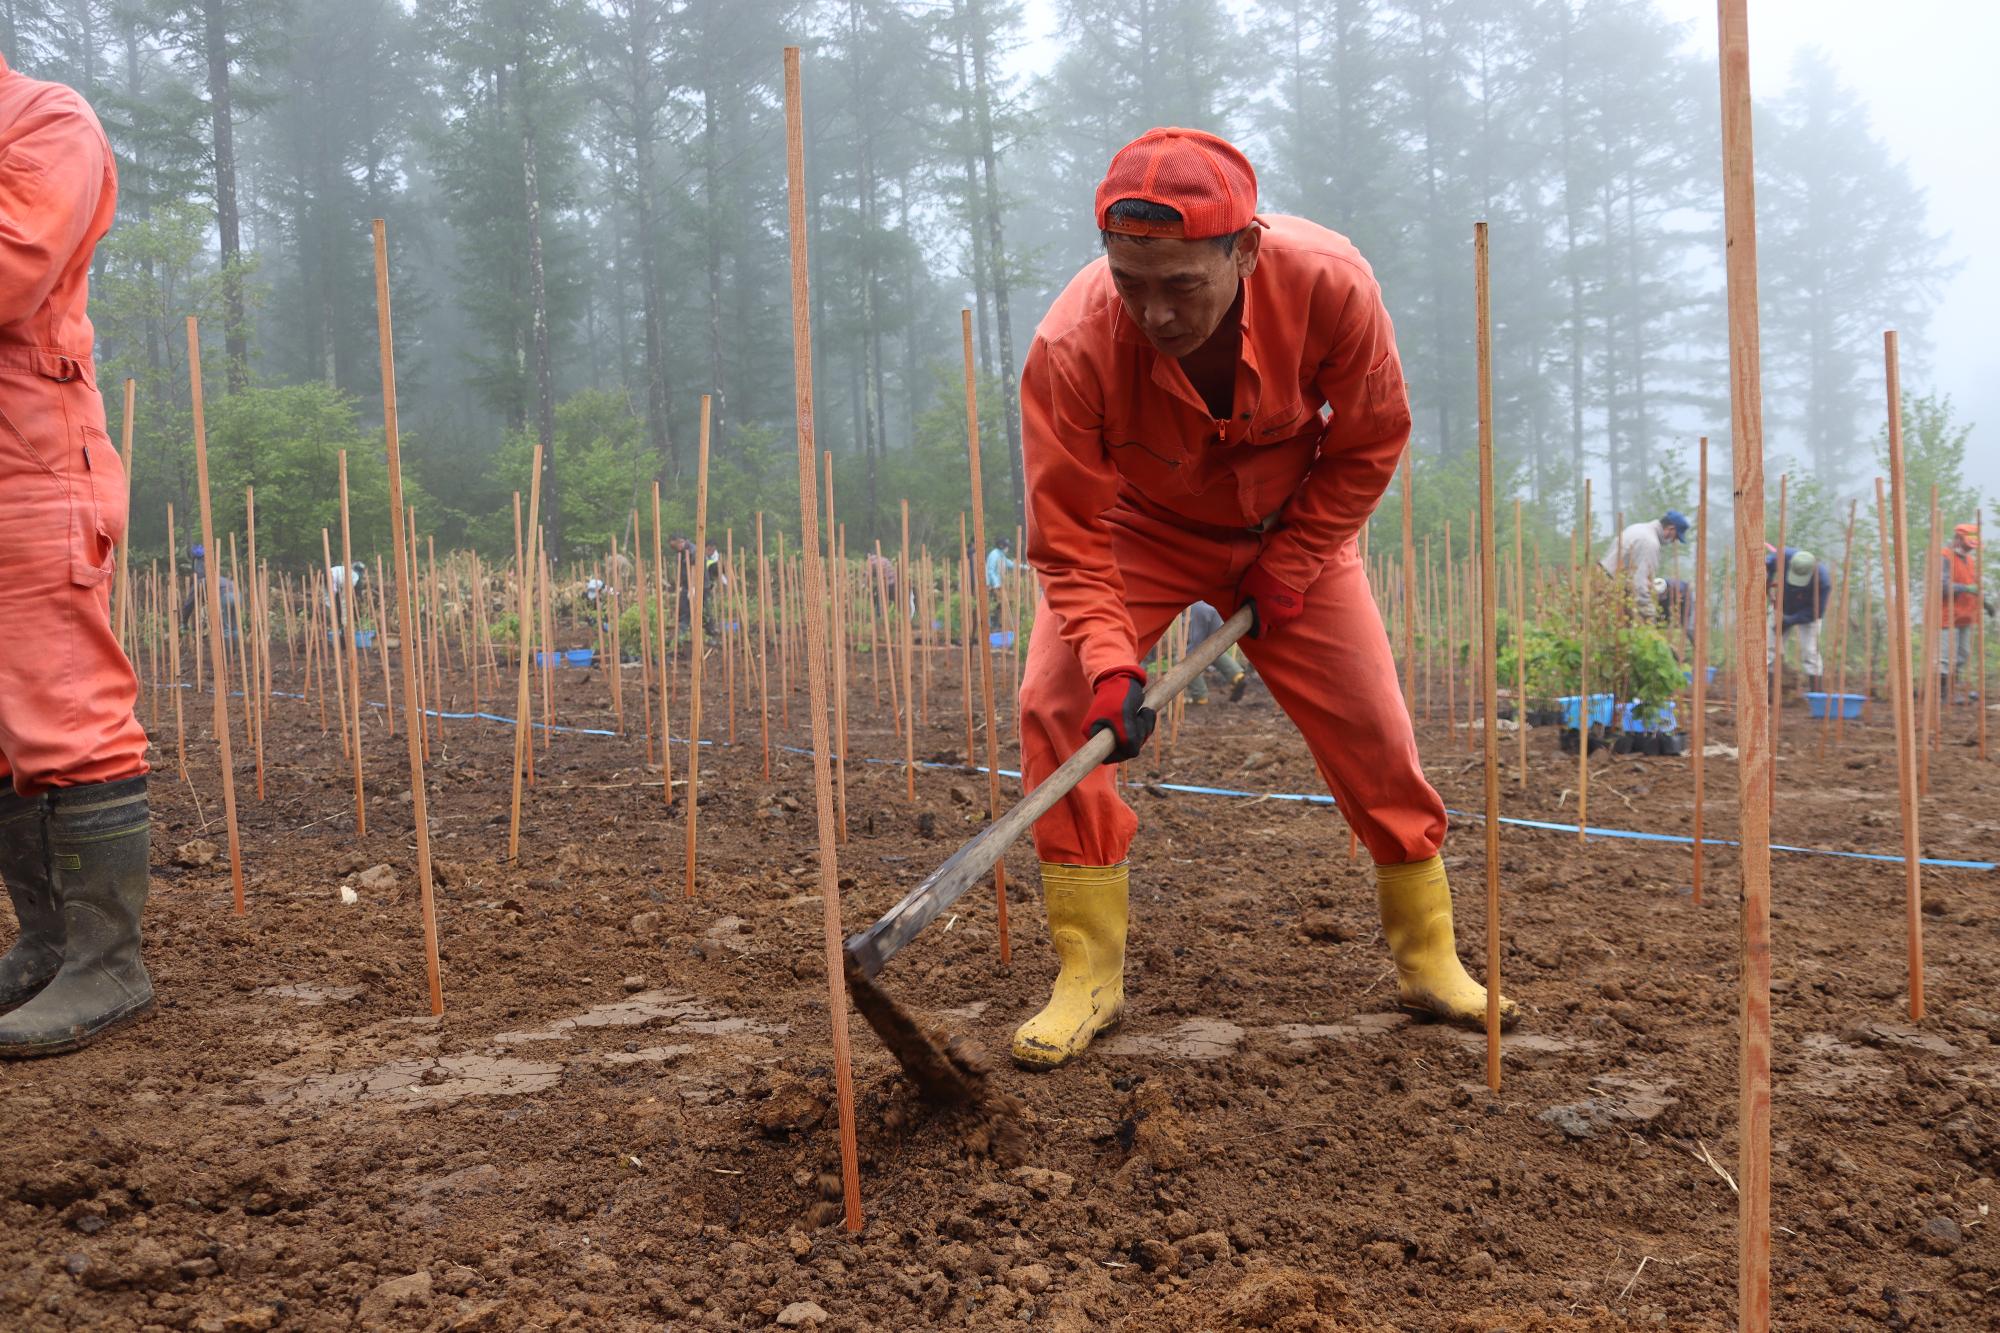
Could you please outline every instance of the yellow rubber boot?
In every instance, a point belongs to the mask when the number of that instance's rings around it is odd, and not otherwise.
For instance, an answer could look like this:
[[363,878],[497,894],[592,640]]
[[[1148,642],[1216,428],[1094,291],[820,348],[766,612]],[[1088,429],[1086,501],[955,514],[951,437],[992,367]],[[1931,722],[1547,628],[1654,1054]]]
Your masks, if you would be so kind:
[[1117,1023],[1123,1008],[1123,970],[1128,914],[1128,866],[1090,867],[1044,862],[1040,868],[1050,935],[1061,963],[1048,1006],[1017,1029],[1012,1046],[1013,1058],[1026,1070],[1051,1070],[1082,1054],[1096,1034]]
[[[1456,955],[1450,892],[1441,856],[1418,862],[1377,866],[1378,900],[1384,933],[1396,966],[1399,1003],[1405,1010],[1482,1030],[1486,1020],[1486,989],[1469,975]],[[1502,1025],[1510,1026],[1518,1016],[1517,1006],[1503,996],[1500,1005]]]

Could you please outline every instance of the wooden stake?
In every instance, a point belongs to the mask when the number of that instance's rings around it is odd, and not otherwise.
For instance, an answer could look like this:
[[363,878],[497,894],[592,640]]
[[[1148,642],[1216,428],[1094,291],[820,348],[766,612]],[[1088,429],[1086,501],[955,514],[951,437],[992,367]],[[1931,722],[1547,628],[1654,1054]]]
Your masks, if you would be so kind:
[[[1884,334],[1891,494],[1890,525],[1885,534],[1885,549],[1893,552],[1893,571],[1885,591],[1885,607],[1895,680],[1891,688],[1898,707],[1899,751],[1906,882],[1906,919],[1909,1015],[1913,1022],[1924,1017],[1924,985],[1919,814],[1916,779],[1916,725],[1911,715],[1914,708],[1907,578],[1909,565],[1902,421],[1897,333],[1891,329]],[[1933,585],[1930,570],[1918,587],[1927,590]]]
[[1580,550],[1573,573],[1578,609],[1579,677],[1579,705],[1577,838],[1580,843],[1587,840],[1590,735],[1592,720],[1592,702],[1589,690],[1588,657],[1591,602],[1589,579],[1591,556],[1591,478],[1585,477],[1583,485],[1583,505],[1580,524]]
[[1692,901],[1697,907],[1703,902],[1705,733],[1709,625],[1707,584],[1709,492],[1708,470],[1709,446],[1707,435],[1699,440],[1699,485],[1694,566],[1694,592],[1695,626],[1691,680],[1691,720],[1690,725],[1693,801],[1693,842]]
[[1771,799],[1775,803],[1775,777],[1778,765],[1784,675],[1783,604],[1786,570],[1788,474],[1781,474],[1779,490],[1778,535],[1777,550],[1765,597],[1771,624],[1769,685],[1770,697],[1770,775]]
[[1525,791],[1528,778],[1528,748],[1527,699],[1525,683],[1526,638],[1529,614],[1522,534],[1522,503],[1517,497],[1514,501],[1514,530],[1515,562],[1514,575],[1516,667],[1515,680],[1519,782]]
[[692,592],[693,645],[691,651],[687,785],[685,812],[685,897],[693,898],[696,886],[698,783],[703,714],[704,596],[706,577],[706,530],[709,476],[709,452],[712,395],[704,394],[701,398],[698,459],[695,540],[697,559],[704,563],[693,577]]
[[974,564],[967,541],[966,515],[962,510],[959,516],[960,551],[966,555],[960,562],[960,578],[959,613],[961,648],[961,685],[966,739],[964,762],[968,770],[977,768],[973,703],[974,681],[973,636],[975,632],[984,635],[984,625],[974,628]]
[[[961,315],[971,502],[975,549],[983,560],[987,550],[983,497],[976,378],[973,359],[972,310],[962,308]],[[989,822],[999,817],[998,743],[993,683],[992,652],[986,628],[989,623],[986,578],[978,577],[979,595],[977,621],[981,693],[986,729],[986,757]],[[1007,967],[1012,962],[1004,861],[994,867],[994,874],[1001,967]]]
[[667,643],[667,626],[670,619],[678,625],[678,606],[668,609],[663,558],[660,485],[656,479],[651,488],[653,528],[653,565],[654,593],[657,605],[655,648],[661,678],[659,718],[663,805],[670,808],[672,803],[671,734],[670,730]]
[[[429,630],[430,638],[430,664],[432,676],[431,700],[437,740],[440,747],[444,745],[444,727],[446,704],[443,688],[443,656],[447,646],[440,624],[442,608],[442,586],[437,578],[434,534],[425,534],[430,596]],[[613,675],[614,685],[618,679],[616,653],[614,648]],[[622,712],[619,726],[622,733]]]
[[1481,220],[1474,228],[1479,469],[1478,552],[1481,630],[1481,695],[1484,709],[1483,746],[1484,774],[1487,937],[1486,962],[1486,1076],[1489,1090],[1497,1092],[1501,1087],[1500,985],[1501,959],[1500,902],[1498,690],[1496,646],[1497,623],[1494,520],[1495,494],[1488,224]]
[[[339,499],[341,512],[343,581],[342,598],[346,612],[338,648],[344,661],[345,678],[353,685],[349,701],[351,707],[352,769],[356,814],[356,837],[366,837],[366,816],[361,727],[361,687],[355,639],[358,622],[354,602],[354,582],[346,453],[344,449],[338,452]],[[401,513],[392,511],[392,525]],[[405,652],[410,649],[405,639]]]
[[1415,679],[1416,565],[1413,526],[1413,446],[1407,444],[1402,461],[1401,498],[1402,536],[1403,676],[1403,685],[1406,709],[1415,724]]
[[383,715],[388,736],[393,739],[395,732],[394,713],[395,709],[394,694],[391,682],[390,661],[388,644],[387,589],[388,578],[382,574],[383,568],[378,550],[374,557],[377,577],[370,579],[375,588],[376,612],[375,616],[377,629],[375,638],[385,697]]
[[181,628],[179,616],[180,599],[178,594],[177,549],[175,545],[173,508],[170,502],[167,507],[168,557],[168,611],[170,619],[169,644],[170,667],[174,702],[178,770],[183,783],[189,782],[186,754],[180,650]]
[[1829,733],[1835,729],[1837,720],[1844,712],[1844,696],[1846,684],[1849,595],[1854,530],[1858,501],[1851,499],[1849,516],[1846,527],[1841,568],[1839,610],[1835,628],[1838,633],[1838,644],[1835,649],[1836,663],[1835,689],[1825,702],[1827,706],[1823,715],[1819,751],[1820,758],[1825,755]]
[[[430,1010],[434,1016],[443,1013],[422,739],[425,730],[418,708],[414,661],[407,649],[403,655],[405,726],[408,751],[420,899]],[[373,232],[381,380],[384,410],[390,511],[393,516],[404,512],[385,225],[380,218],[373,220]],[[399,635],[406,645],[413,642],[412,588],[414,555],[398,541],[395,553]]]
[[1760,668],[1765,627],[1748,609],[1762,605],[1761,548],[1764,525],[1763,422],[1762,417],[1747,0],[1718,0],[1728,325],[1729,329],[1738,616],[1736,634],[1742,896],[1738,1202],[1739,1206],[1739,1333],[1766,1333],[1770,1325],[1770,984],[1769,755]]
[[846,760],[848,752],[847,701],[847,630],[851,598],[847,595],[844,547],[836,519],[833,464],[831,451],[822,451],[826,491],[828,580],[821,593],[829,598],[832,671],[834,694],[832,703],[834,728],[837,741],[834,763],[838,841],[844,845],[847,835],[846,794]]
[[1938,487],[1932,484],[1925,560],[1916,586],[1922,617],[1921,653],[1922,705],[1916,732],[1919,769],[1917,792],[1920,797],[1929,794],[1930,753],[1940,730],[1938,688],[1944,673],[1939,652],[1941,612],[1947,604],[1939,595],[1939,574],[1942,558],[1939,539]]
[[912,803],[916,802],[914,743],[916,708],[912,693],[912,656],[914,651],[915,629],[912,607],[915,594],[911,567],[909,501],[905,498],[900,501],[901,527],[901,547],[896,609],[902,624],[902,690],[906,769],[906,797]]
[[[534,556],[519,545],[521,531],[517,528],[517,577],[518,621],[517,625],[518,673],[514,757],[507,860],[518,864],[520,832],[523,773],[532,763],[532,739],[530,733],[530,675],[532,659],[531,644],[535,618],[529,560]],[[542,475],[542,451],[539,442],[535,447],[531,469],[528,533],[538,533],[540,480]]]
[[[268,627],[266,623],[262,573],[257,560],[254,487],[246,487],[246,552],[250,574],[249,598],[250,620],[250,645],[256,651],[250,660],[252,682],[250,691],[246,693],[246,709],[252,723],[257,799],[261,802],[265,796],[264,749],[265,701],[268,697]],[[239,607],[245,591],[239,586]]]
[[[1976,679],[1978,727],[1978,753],[1982,762],[1988,758],[1988,714],[1990,710],[1986,695],[1986,617],[1982,616],[1977,620],[1976,640],[1977,654]],[[1974,562],[1976,597],[1983,606],[1983,510],[1975,510],[1975,539]]]
[[237,642],[238,675],[244,704],[246,742],[256,754],[256,791],[259,802],[263,799],[263,777],[261,763],[261,748],[257,742],[253,674],[254,668],[251,639],[254,632],[246,614],[246,586],[242,579],[238,562],[235,535],[232,531],[229,536],[231,575],[236,603],[227,613],[229,619],[225,624],[225,630],[233,623]]
[[756,516],[758,603],[758,648],[757,667],[760,697],[760,732],[762,751],[762,778],[767,783],[771,780],[768,651],[771,609],[763,517],[763,511],[758,510]]
[[[340,608],[339,595],[334,592],[329,578],[328,589],[328,622],[340,622],[329,626],[329,653],[333,657],[337,691],[336,695],[341,725],[340,735],[343,757],[352,755],[351,716],[347,703],[347,690],[345,678],[345,655],[339,650],[338,637],[342,630],[352,633],[351,614],[344,614]],[[329,534],[323,526],[322,533],[323,556],[330,572],[332,568]]]
[[816,531],[817,507],[814,491],[814,423],[799,48],[784,48],[791,287],[801,536],[807,586],[804,597],[821,892],[824,906],[824,944],[837,1095],[845,1226],[851,1234],[862,1227],[841,930],[833,803],[828,758],[826,626],[823,611],[826,588]]
[[197,318],[189,315],[186,321],[193,429],[203,540],[211,655],[213,660],[214,724],[219,751],[235,915],[245,913],[245,893],[234,779],[232,747],[226,701],[228,686],[223,653],[221,608],[205,432],[205,420],[200,365],[200,349]]
[[[125,649],[129,660],[136,656],[135,644],[128,618],[130,595],[129,560],[129,537],[118,543],[119,562],[117,576],[117,593],[113,632]],[[120,454],[125,471],[128,501],[134,492],[133,423],[135,399],[135,381],[129,377],[124,380]]]

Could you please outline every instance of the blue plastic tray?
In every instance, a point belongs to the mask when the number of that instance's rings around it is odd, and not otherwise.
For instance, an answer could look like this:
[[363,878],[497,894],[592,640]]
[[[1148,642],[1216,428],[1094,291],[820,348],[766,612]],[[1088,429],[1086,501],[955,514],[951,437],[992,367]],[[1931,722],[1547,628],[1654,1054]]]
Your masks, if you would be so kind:
[[[1609,693],[1590,695],[1590,715],[1592,724],[1609,726],[1614,718],[1615,696]],[[1557,701],[1561,707],[1564,728],[1573,729],[1578,728],[1579,704],[1580,696],[1560,696]]]
[[1623,704],[1620,709],[1620,724],[1623,731],[1630,733],[1640,733],[1653,732],[1670,733],[1677,730],[1677,711],[1674,701],[1667,701],[1658,711],[1653,725],[1647,726],[1640,716],[1640,704],[1635,700]]
[[1837,716],[1848,719],[1859,719],[1862,715],[1866,695],[1852,693],[1840,694],[1826,692],[1806,691],[1811,718],[1823,718],[1828,716],[1829,707],[1836,706],[1840,709]]

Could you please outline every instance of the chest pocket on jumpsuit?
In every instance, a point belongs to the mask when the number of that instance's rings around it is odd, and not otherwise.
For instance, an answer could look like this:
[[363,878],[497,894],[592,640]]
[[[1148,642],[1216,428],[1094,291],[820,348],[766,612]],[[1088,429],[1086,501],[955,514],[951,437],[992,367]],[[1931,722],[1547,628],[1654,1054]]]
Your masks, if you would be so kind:
[[1320,417],[1305,410],[1302,401],[1295,395],[1275,406],[1261,409],[1246,439],[1237,448],[1236,464],[1243,515],[1247,523],[1260,522],[1279,512],[1295,493],[1312,466],[1322,429]]

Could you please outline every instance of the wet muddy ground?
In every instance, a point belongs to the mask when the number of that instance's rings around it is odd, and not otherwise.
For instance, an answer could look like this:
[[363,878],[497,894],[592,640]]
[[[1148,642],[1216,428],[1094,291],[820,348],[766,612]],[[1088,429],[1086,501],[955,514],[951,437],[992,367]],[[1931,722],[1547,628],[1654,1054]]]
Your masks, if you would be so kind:
[[[1483,1039],[1398,1015],[1368,874],[1336,812],[1319,806],[1138,788],[1126,1023],[1067,1071],[995,1076],[1026,1108],[1025,1146],[999,1161],[914,1102],[866,1026],[853,1022],[865,1230],[808,1224],[837,1155],[809,761],[780,751],[765,782],[754,706],[738,697],[737,744],[703,751],[698,890],[683,896],[683,821],[644,762],[632,669],[627,737],[557,735],[527,801],[521,863],[505,862],[511,731],[488,722],[448,722],[429,769],[446,1015],[427,1014],[405,752],[373,709],[365,731],[369,835],[355,837],[351,782],[313,704],[277,701],[261,803],[238,743],[248,914],[231,915],[227,866],[191,843],[225,844],[205,696],[189,696],[191,784],[173,774],[172,707],[156,731],[154,882],[147,955],[162,998],[150,1021],[77,1056],[0,1069],[0,1322],[7,1328],[341,1329],[934,1328],[1412,1330],[1723,1329],[1734,1325],[1737,891],[1733,853],[1714,849],[1697,907],[1687,846],[1508,828],[1502,838],[1506,988],[1524,1007],[1498,1096],[1483,1085]],[[1776,1076],[1772,1203],[1777,1320],[1795,1329],[2000,1327],[2000,994],[2000,874],[1925,872],[1929,1016],[1907,1019],[1902,869],[1894,864],[1780,853],[1774,860]],[[985,781],[953,768],[923,770],[906,800],[897,740],[863,670],[855,677],[842,904],[849,932],[885,908],[980,826]],[[1000,968],[992,895],[970,895],[883,971],[891,994],[999,1054],[1053,976],[1028,846],[1009,857],[1013,966]],[[1886,708],[1873,717],[1824,758],[1795,706],[1781,762],[1775,840],[1822,849],[1900,851]],[[1189,711],[1162,769],[1135,764],[1128,777],[1267,792],[1320,792],[1302,743],[1260,689]],[[2000,772],[1959,743],[1974,724],[1962,708],[1935,758],[1922,821],[1927,855],[1992,860],[2000,849]],[[1688,761],[1602,754],[1592,759],[1591,823],[1671,834],[1690,825]],[[1507,752],[1507,814],[1570,821],[1577,762],[1536,730],[1524,786]],[[1480,808],[1479,761],[1439,715],[1419,729],[1428,771],[1455,812]],[[1483,957],[1483,838],[1464,817],[1446,845],[1466,957]],[[954,666],[942,662],[917,754],[952,763],[966,747]],[[602,671],[561,676],[559,722],[611,726]],[[1710,763],[1711,832],[1732,832],[1734,767]],[[708,733],[726,733],[724,681],[714,679]]]

